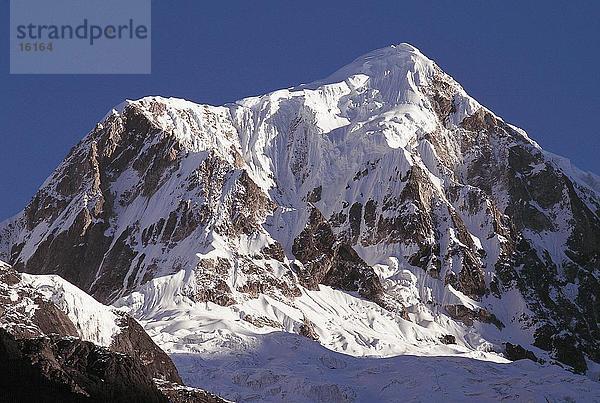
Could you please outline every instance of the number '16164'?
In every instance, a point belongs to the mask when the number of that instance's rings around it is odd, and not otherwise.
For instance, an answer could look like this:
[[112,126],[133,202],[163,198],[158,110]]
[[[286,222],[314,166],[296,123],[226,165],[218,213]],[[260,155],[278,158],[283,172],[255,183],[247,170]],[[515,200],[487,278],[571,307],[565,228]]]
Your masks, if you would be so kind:
[[20,44],[19,42],[19,47],[20,51],[25,52],[36,52],[53,51],[53,43],[51,42],[46,43],[44,42],[32,42],[34,43],[26,42],[21,42]]

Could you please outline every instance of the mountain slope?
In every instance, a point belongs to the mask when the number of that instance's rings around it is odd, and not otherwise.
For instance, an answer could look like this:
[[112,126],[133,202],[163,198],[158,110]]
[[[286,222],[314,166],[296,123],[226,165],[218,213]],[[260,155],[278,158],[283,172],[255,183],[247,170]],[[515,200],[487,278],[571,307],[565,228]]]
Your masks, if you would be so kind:
[[170,352],[201,352],[244,340],[245,335],[280,330],[308,335],[330,349],[355,355],[389,356],[403,353],[461,355],[499,361],[515,357],[513,345],[524,355],[545,362],[558,361],[597,379],[600,356],[599,310],[600,280],[600,179],[571,166],[569,162],[542,150],[525,132],[507,123],[472,99],[454,80],[412,46],[403,43],[364,55],[323,80],[216,107],[170,98],[151,97],[126,102],[110,112],[70,153],[43,185],[23,212],[0,225],[0,254],[22,272],[59,274],[100,300],[128,308],[160,344]]

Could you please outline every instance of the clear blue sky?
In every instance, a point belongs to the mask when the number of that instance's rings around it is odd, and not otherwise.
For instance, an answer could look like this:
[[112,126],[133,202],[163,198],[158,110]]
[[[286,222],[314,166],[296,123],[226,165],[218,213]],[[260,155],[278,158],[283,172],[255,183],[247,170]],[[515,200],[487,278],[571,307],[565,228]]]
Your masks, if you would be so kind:
[[570,158],[578,167],[600,174],[600,131],[597,126],[600,113],[600,2],[484,1],[259,1],[152,1],[152,75],[126,76],[25,76],[9,75],[8,42],[9,0],[2,0],[2,24],[6,37],[0,44],[0,124],[0,220],[22,209],[39,186],[77,141],[86,134],[111,107],[125,99],[153,95],[176,96],[202,103],[219,104],[324,77],[361,54],[393,43],[408,42],[416,46],[462,84],[470,94],[508,121],[523,128],[546,149]]

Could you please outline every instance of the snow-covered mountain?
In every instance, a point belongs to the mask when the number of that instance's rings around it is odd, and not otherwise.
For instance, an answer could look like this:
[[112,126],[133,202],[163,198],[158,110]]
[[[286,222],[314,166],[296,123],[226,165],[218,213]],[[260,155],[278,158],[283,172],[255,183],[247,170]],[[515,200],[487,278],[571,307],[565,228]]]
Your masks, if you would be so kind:
[[[110,112],[68,155],[21,213],[0,225],[0,255],[20,271],[39,274],[58,274],[103,302],[123,308],[140,320],[154,340],[174,357],[185,379],[201,372],[208,385],[236,384],[216,391],[234,399],[343,400],[385,395],[377,382],[369,384],[368,393],[357,389],[335,390],[337,377],[294,370],[304,350],[337,362],[363,378],[380,364],[340,357],[335,352],[356,356],[387,357],[409,354],[423,356],[461,356],[477,372],[475,359],[503,363],[524,357],[546,364],[557,362],[597,380],[600,372],[600,178],[573,167],[567,160],[542,150],[524,131],[509,124],[466,94],[460,85],[411,45],[401,44],[367,53],[323,80],[216,107],[170,98],[151,97],[125,102]],[[251,359],[261,367],[234,376],[212,368],[210,362],[240,364],[242,355],[260,348],[261,343],[276,343],[297,352],[287,371],[298,376],[293,382],[281,382],[281,362]],[[599,397],[598,385],[564,372],[563,376],[585,384],[588,396]],[[508,377],[514,367],[498,365],[491,370]],[[545,388],[551,399],[565,391],[559,386]],[[322,354],[309,338],[334,352]],[[557,371],[530,364],[526,371]]]

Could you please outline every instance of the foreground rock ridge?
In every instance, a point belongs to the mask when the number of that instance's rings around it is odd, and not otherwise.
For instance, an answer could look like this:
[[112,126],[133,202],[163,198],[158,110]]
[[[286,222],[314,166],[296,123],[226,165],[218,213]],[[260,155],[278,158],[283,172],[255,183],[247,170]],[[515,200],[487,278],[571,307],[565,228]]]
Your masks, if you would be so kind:
[[0,262],[0,385],[3,401],[98,401],[191,402],[219,402],[223,400],[204,391],[185,387],[172,361],[151,339],[137,322],[124,312],[102,305],[85,293],[57,276],[44,276],[20,274],[4,263]]
[[542,364],[555,363],[598,380],[600,376],[600,178],[574,168],[568,160],[544,151],[522,130],[509,124],[469,96],[460,85],[411,45],[401,44],[367,53],[323,80],[215,107],[172,98],[151,97],[125,102],[111,111],[71,152],[44,183],[23,211],[0,225],[0,257],[24,273],[57,274],[104,303],[121,307],[142,322],[155,341],[170,353],[212,354],[216,350],[249,346],[267,332],[282,331],[303,335],[336,351],[354,355],[389,356],[401,354],[460,355],[489,360],[528,358]]

